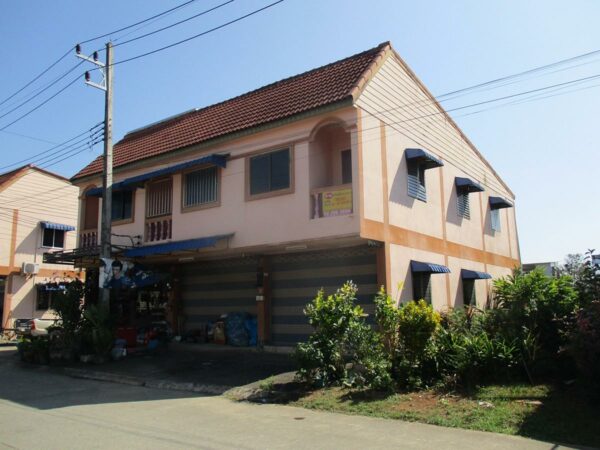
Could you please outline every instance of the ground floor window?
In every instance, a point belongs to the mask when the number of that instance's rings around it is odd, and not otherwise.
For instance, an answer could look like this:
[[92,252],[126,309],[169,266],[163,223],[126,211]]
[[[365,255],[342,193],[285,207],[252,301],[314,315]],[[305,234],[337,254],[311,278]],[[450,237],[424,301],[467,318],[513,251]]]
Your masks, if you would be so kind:
[[36,310],[47,310],[50,308],[51,302],[51,291],[48,291],[42,288],[38,288],[37,293],[36,306]]
[[471,306],[476,306],[476,292],[475,288],[474,279],[462,279],[463,289],[463,304],[466,306],[473,305]]
[[413,299],[416,300],[424,299],[427,303],[431,304],[432,301],[431,296],[431,274],[427,272],[412,272],[413,295]]

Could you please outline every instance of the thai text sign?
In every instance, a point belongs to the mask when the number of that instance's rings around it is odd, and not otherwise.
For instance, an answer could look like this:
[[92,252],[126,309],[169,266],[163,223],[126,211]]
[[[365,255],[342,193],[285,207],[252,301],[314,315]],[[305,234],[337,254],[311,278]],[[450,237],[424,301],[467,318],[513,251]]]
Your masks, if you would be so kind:
[[322,193],[322,208],[323,216],[327,217],[350,214],[352,213],[352,189],[350,188],[331,191],[326,191]]

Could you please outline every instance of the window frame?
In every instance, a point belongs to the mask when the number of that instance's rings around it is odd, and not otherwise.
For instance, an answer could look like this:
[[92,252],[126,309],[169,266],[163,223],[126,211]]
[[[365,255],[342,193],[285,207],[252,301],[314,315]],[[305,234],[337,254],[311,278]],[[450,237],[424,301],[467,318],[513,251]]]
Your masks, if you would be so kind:
[[[164,217],[172,216],[173,212],[173,177],[169,176],[169,177],[155,179],[147,182],[144,187],[145,189],[145,220],[152,220],[157,218]],[[166,182],[170,182],[171,186],[170,211],[162,214],[149,216],[148,213],[149,212],[150,192],[151,186]]]
[[[412,286],[413,300],[416,301],[423,299],[430,305],[432,305],[432,297],[431,272],[417,272],[411,271],[411,277]],[[423,295],[417,295],[417,292],[421,293],[424,285],[423,282],[426,278],[427,281],[424,293],[422,292]],[[419,282],[417,287],[417,278]]]
[[113,191],[112,195],[113,195],[112,203],[111,204],[111,209],[114,202],[114,197],[117,192],[131,192],[131,216],[128,218],[118,219],[114,219],[113,215],[111,210],[111,219],[112,225],[119,225],[124,224],[133,223],[135,219],[135,200],[136,194],[135,196],[136,190],[124,190],[122,191]]
[[[201,165],[203,166],[187,169],[181,173],[181,200],[180,204],[182,213],[186,212],[190,212],[207,209],[220,206],[221,204],[221,186],[222,168],[214,165]],[[216,191],[217,193],[215,201],[204,203],[187,206],[185,204],[186,191],[187,187],[186,181],[189,174],[212,168],[216,168]]]
[[[41,228],[42,234],[41,244],[41,248],[54,249],[63,249],[65,248],[66,238],[66,231],[64,230],[59,230],[48,228]],[[46,231],[52,231],[53,236],[52,243],[53,245],[49,246],[45,244],[45,239],[44,239]],[[60,232],[63,233],[63,244],[62,246],[58,246],[54,245],[56,241],[56,232]]]
[[[51,291],[47,291],[38,286],[36,290],[35,309],[37,311],[47,311],[51,309],[52,301],[52,293]],[[47,295],[47,307],[45,308],[41,308],[39,307],[40,303],[40,299],[42,295]]]
[[502,231],[500,209],[490,209],[490,224],[491,230],[498,233]]
[[475,279],[467,279],[463,278],[462,280],[463,302],[463,306],[472,306],[477,307],[477,298],[476,291]]
[[[469,198],[470,192],[463,190],[457,189],[456,198],[457,206],[456,204],[457,210],[457,215],[462,218],[469,220],[471,219],[470,212],[470,200]],[[461,198],[465,198],[464,199],[461,206]]]
[[427,192],[425,178],[426,169],[422,163],[415,161],[407,161],[407,193],[409,197],[416,199],[425,203],[427,203]]
[[[295,168],[294,155],[295,153],[293,144],[286,146],[281,146],[249,154],[245,158],[245,200],[250,201],[284,195],[293,194],[295,190],[295,175],[294,177]],[[289,154],[289,186],[290,187],[276,190],[272,190],[257,194],[251,194],[251,159],[257,157],[278,152],[284,150],[288,150]]]

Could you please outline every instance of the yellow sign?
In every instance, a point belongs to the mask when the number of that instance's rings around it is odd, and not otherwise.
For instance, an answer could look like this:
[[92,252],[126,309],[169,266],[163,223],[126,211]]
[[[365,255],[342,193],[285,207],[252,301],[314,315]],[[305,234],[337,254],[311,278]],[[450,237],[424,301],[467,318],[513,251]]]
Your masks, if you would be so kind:
[[322,193],[322,206],[323,216],[327,217],[350,214],[352,213],[352,188],[333,191],[327,191]]

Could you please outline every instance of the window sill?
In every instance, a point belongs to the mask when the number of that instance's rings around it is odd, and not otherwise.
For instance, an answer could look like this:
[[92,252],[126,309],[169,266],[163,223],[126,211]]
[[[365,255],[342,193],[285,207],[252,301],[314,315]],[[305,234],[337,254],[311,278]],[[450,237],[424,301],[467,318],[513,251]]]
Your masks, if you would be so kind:
[[117,226],[122,225],[129,224],[134,222],[134,218],[130,218],[126,219],[113,220],[110,225]]
[[182,206],[181,213],[186,213],[198,211],[220,207],[221,205],[220,201],[216,201],[216,202],[207,203],[198,205],[183,207]]
[[294,193],[294,187],[289,188],[267,192],[259,194],[248,194],[245,199],[247,201],[259,200],[274,197],[286,195]]

